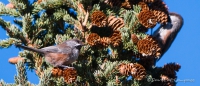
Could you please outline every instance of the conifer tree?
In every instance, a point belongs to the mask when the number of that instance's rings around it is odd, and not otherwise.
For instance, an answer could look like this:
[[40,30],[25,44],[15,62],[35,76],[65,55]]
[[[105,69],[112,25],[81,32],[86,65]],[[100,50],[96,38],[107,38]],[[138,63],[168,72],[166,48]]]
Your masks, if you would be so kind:
[[169,13],[166,4],[161,0],[34,0],[32,4],[29,0],[9,0],[10,3],[6,5],[0,2],[0,16],[5,15],[14,17],[13,24],[1,18],[0,21],[0,26],[6,31],[9,38],[0,41],[0,47],[4,48],[8,48],[12,45],[19,44],[35,48],[41,48],[57,44],[69,39],[77,38],[84,42],[87,46],[82,47],[80,54],[77,60],[70,65],[72,68],[67,68],[65,69],[54,67],[46,63],[42,55],[38,53],[25,50],[21,50],[18,56],[9,58],[9,63],[15,64],[17,73],[14,78],[15,82],[11,84],[7,83],[2,80],[0,82],[0,86],[13,86],[17,85],[24,86],[32,86],[36,85],[28,81],[26,70],[28,68],[34,70],[39,78],[38,86],[63,86],[67,85],[84,86],[112,86],[116,85],[131,86],[172,86],[176,85],[176,72],[180,69],[180,65],[176,63],[168,63],[162,67],[155,66],[157,58],[158,60],[162,53],[161,48],[156,39],[150,34],[149,36],[146,32],[156,26],[157,23],[163,25],[169,22]]

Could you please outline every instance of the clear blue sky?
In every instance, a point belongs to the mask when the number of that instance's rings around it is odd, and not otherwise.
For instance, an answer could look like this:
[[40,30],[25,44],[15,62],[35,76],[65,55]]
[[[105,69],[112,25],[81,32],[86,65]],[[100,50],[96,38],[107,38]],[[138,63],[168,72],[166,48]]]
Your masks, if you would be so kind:
[[[170,48],[161,59],[157,64],[157,66],[162,66],[166,63],[172,62],[176,62],[180,64],[181,68],[179,72],[177,73],[178,79],[179,80],[177,86],[200,86],[200,68],[198,64],[200,56],[200,34],[199,36],[200,28],[200,4],[200,0],[164,0],[168,6],[170,11],[171,12],[175,12],[181,14],[184,19],[184,24],[181,30],[177,36],[174,42]],[[8,59],[11,57],[17,56],[18,54],[18,49],[14,47],[11,47],[7,49],[0,49],[1,58],[0,63],[0,79],[2,79],[6,82],[9,83],[13,83],[14,81],[14,76],[16,73],[16,69],[14,65],[8,63]],[[30,71],[28,71],[28,79],[33,83],[38,83],[38,77],[36,77],[35,73]],[[7,38],[6,33],[0,26],[0,39],[4,39]],[[3,19],[8,20],[6,21],[11,21],[9,17],[3,17]],[[6,4],[9,2],[5,0],[1,1],[0,1]],[[187,80],[192,80],[195,82],[190,82]],[[182,82],[182,80],[186,80],[186,82]]]

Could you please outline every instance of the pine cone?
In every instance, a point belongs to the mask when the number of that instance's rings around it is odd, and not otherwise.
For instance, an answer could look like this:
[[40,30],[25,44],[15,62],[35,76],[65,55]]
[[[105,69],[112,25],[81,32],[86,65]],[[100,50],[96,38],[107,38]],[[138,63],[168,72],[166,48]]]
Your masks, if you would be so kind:
[[137,43],[139,40],[136,34],[131,34],[131,38],[133,43],[136,44],[137,44]]
[[142,11],[146,10],[150,10],[149,9],[148,3],[147,5],[145,2],[140,2],[137,4],[141,7]]
[[115,47],[119,46],[122,42],[122,39],[121,32],[116,30],[114,31],[113,32],[113,33],[110,38],[111,44]]
[[156,22],[156,17],[153,12],[153,11],[148,10],[144,10],[140,12],[138,16],[139,22],[144,26],[147,28],[152,28],[156,25],[157,21]]
[[9,58],[9,61],[8,59],[9,63],[13,64],[17,64],[19,60],[20,61],[24,61],[24,58],[20,57],[11,57],[13,58]]
[[124,28],[124,20],[121,18],[117,18],[114,16],[109,16],[108,19],[108,27],[109,27],[114,30],[118,30],[122,28],[123,26]]
[[37,2],[39,5],[42,1],[43,0],[37,0]]
[[117,67],[120,73],[121,74],[126,76],[131,75],[135,78],[134,79],[138,80],[142,80],[146,75],[146,71],[144,67],[141,65],[137,63],[129,63],[127,64],[123,63],[121,64]]
[[91,16],[91,20],[93,25],[100,27],[105,27],[107,23],[106,20],[107,20],[107,16],[101,11],[94,11]]
[[162,24],[166,24],[168,21],[168,15],[162,11],[153,10],[153,12],[157,19],[157,22],[160,22]]
[[61,77],[63,74],[63,70],[57,67],[56,67],[52,69],[52,76],[55,77]]
[[178,72],[181,67],[178,63],[167,63],[169,64],[165,64],[163,68],[167,70],[173,70]]
[[14,4],[10,3],[9,2],[6,6],[7,8],[14,9],[15,8]]
[[170,79],[170,78],[164,75],[159,76],[161,77],[161,79],[160,86],[175,86],[175,82],[174,79]]
[[65,82],[69,84],[75,81],[77,77],[77,71],[73,68],[68,68],[64,70],[63,71],[63,75]]
[[123,63],[119,65],[118,65],[117,69],[118,69],[120,74],[123,75],[127,75],[125,76],[129,75],[130,70],[127,69],[127,64]]
[[100,44],[100,36],[99,35],[95,33],[93,33],[89,34],[89,36],[87,38],[87,43],[91,46],[96,46]]
[[146,38],[138,41],[137,46],[139,53],[140,53],[144,56],[152,56],[158,58],[161,56],[161,49],[159,45],[155,39],[152,38],[154,37],[148,36]]
[[100,43],[105,47],[107,47],[111,42],[109,37],[103,37],[101,38],[100,39]]
[[157,0],[157,1],[151,4],[150,7],[154,14],[157,18],[157,22],[160,22],[162,24],[166,24],[169,20],[168,21],[169,17],[168,19],[169,15],[168,17],[169,14],[167,5],[161,0]]
[[146,75],[146,71],[144,67],[141,65],[137,63],[133,63],[135,64],[129,64],[134,66],[133,67],[130,72],[131,72],[131,73],[134,78],[134,79],[138,80],[142,80]]
[[129,0],[124,0],[126,1],[122,3],[121,6],[123,8],[127,9],[131,9],[133,5],[133,4],[128,1]]
[[176,79],[177,78],[176,73],[177,72],[178,72],[181,67],[179,64],[173,63],[169,63],[165,65],[164,66],[162,72],[162,74],[167,76],[173,79]]
[[164,12],[167,14],[168,14],[168,9],[167,5],[162,1],[164,0],[156,0],[155,2],[150,5],[150,9]]

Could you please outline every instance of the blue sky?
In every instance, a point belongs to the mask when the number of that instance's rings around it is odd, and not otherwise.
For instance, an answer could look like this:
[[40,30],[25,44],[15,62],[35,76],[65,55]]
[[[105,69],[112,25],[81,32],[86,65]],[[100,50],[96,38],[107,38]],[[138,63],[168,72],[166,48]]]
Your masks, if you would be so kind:
[[[199,10],[200,4],[200,0],[164,0],[167,5],[168,5],[170,13],[171,12],[175,12],[181,14],[184,19],[184,24],[182,28],[169,50],[168,50],[157,64],[157,66],[162,66],[166,63],[172,62],[176,62],[180,64],[181,68],[177,74],[178,77],[177,86],[200,86],[200,72],[199,74],[200,69],[198,65],[199,60],[200,56],[200,34],[199,36],[200,28],[200,8]],[[11,57],[17,56],[19,50],[13,46],[7,49],[0,49],[1,58],[0,63],[0,79],[2,79],[6,82],[9,83],[13,83],[14,81],[14,75],[16,74],[16,70],[15,65],[9,64],[7,60]],[[35,74],[34,72],[28,71],[28,79],[33,83],[37,84],[38,82],[38,78]],[[6,33],[0,26],[0,39],[4,39],[7,38]],[[3,19],[8,20],[6,21],[11,21],[9,17],[3,17]],[[6,4],[9,2],[4,0],[0,1]],[[182,82],[185,80],[187,82]]]

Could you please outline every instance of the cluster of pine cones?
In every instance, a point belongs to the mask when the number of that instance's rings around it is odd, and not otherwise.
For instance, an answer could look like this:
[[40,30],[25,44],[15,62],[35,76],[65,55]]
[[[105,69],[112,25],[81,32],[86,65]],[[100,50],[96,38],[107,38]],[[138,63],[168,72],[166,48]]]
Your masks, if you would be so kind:
[[167,5],[162,1],[164,0],[123,0],[125,1],[121,0],[105,0],[105,3],[111,6],[112,7],[116,6],[121,7],[126,9],[130,9],[134,8],[131,6],[135,5],[139,5],[140,6],[142,10],[141,11],[138,15],[139,22],[147,29],[149,28],[153,28],[157,23],[166,24],[169,20],[168,16],[169,12],[168,14],[168,9]]
[[133,79],[139,80],[143,80],[141,79],[145,78],[146,74],[146,72],[145,68],[141,65],[137,63],[129,63],[127,64],[123,63],[121,64],[116,68],[119,70],[120,74],[125,75],[126,76],[131,75],[135,78]]
[[66,83],[69,84],[75,82],[75,81],[77,77],[77,71],[73,68],[62,69],[57,67],[53,69],[52,70],[52,76],[55,77],[63,77]]
[[121,32],[118,30],[120,29],[124,26],[124,22],[122,18],[117,17],[113,16],[107,16],[101,11],[94,11],[91,15],[91,19],[93,27],[91,28],[91,32],[88,36],[87,39],[87,43],[91,46],[106,47],[110,45],[110,44],[115,47],[119,46],[121,44],[122,40]]

